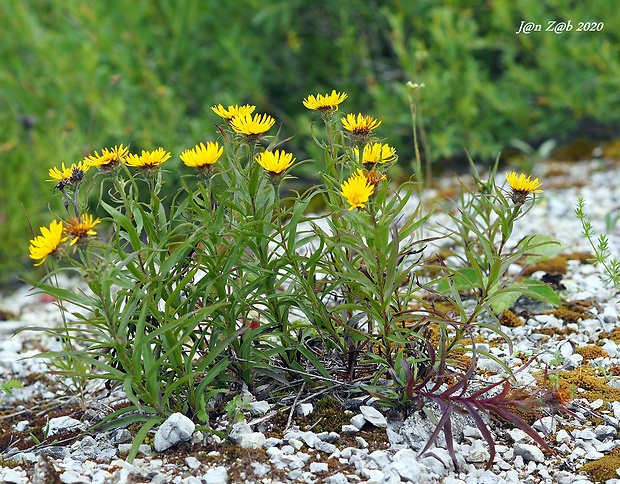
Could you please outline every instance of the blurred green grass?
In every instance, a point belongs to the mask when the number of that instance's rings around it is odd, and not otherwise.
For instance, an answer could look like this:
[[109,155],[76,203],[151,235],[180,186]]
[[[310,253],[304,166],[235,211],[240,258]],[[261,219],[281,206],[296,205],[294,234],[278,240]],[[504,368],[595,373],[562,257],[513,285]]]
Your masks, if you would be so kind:
[[[580,3],[563,0],[532,0],[368,1],[240,0],[232,2],[185,0],[85,1],[75,0],[6,0],[0,3],[0,15],[5,21],[0,33],[0,158],[0,285],[32,269],[27,254],[31,223],[35,232],[52,218],[48,205],[60,216],[63,207],[50,197],[54,185],[46,181],[48,167],[79,161],[87,153],[120,143],[131,144],[132,151],[163,146],[174,154],[171,169],[181,151],[201,140],[216,138],[217,117],[209,110],[211,105],[250,102],[282,123],[282,137],[296,135],[286,146],[299,160],[316,155],[309,137],[314,118],[300,103],[305,96],[335,89],[349,93],[344,111],[366,112],[384,121],[380,134],[398,149],[403,169],[409,169],[413,154],[406,81],[426,83],[418,101],[429,140],[430,156],[435,162],[461,156],[465,147],[477,159],[490,160],[515,137],[535,144],[553,136],[564,142],[577,135],[583,119],[602,127],[618,125],[620,97],[620,12],[614,0]],[[575,30],[579,21],[606,22],[602,32],[582,32],[515,34],[522,20],[545,24],[551,19],[571,21]]]

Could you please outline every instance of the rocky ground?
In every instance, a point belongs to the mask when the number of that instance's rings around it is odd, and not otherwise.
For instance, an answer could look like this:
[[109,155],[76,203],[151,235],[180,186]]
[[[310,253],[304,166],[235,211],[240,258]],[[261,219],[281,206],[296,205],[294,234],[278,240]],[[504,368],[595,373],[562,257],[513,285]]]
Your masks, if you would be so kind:
[[[176,413],[146,440],[132,464],[126,460],[136,429],[131,427],[102,432],[88,432],[89,427],[124,401],[122,392],[91,385],[85,395],[75,395],[35,356],[42,351],[57,349],[58,343],[41,332],[15,331],[24,327],[58,325],[60,316],[52,300],[23,288],[0,296],[0,381],[19,379],[25,386],[0,397],[0,481],[10,483],[83,483],[168,482],[193,484],[302,482],[309,483],[519,483],[583,483],[600,481],[619,482],[620,454],[620,330],[617,291],[604,284],[601,268],[590,263],[584,255],[592,250],[580,235],[581,227],[573,212],[578,196],[583,196],[595,230],[609,233],[611,253],[619,256],[620,232],[616,226],[620,203],[620,172],[617,164],[601,159],[577,164],[546,163],[538,173],[546,191],[527,217],[517,223],[515,238],[535,231],[554,236],[564,244],[562,255],[533,273],[532,277],[551,282],[565,303],[558,309],[523,300],[512,310],[517,315],[502,327],[514,346],[489,339],[486,349],[515,370],[535,355],[535,362],[516,374],[522,384],[532,383],[547,365],[562,366],[561,381],[574,393],[568,406],[575,415],[541,415],[533,424],[554,451],[545,453],[521,430],[491,422],[497,453],[490,469],[484,470],[491,453],[480,432],[467,418],[456,418],[454,426],[455,449],[459,466],[455,469],[442,437],[427,453],[419,455],[434,427],[425,413],[395,414],[376,406],[374,399],[335,400],[294,395],[282,402],[249,401],[242,420],[235,423],[222,414],[213,424],[228,437],[223,439],[197,429],[192,421]],[[478,379],[489,382],[500,377],[501,367],[489,357],[480,359]]]

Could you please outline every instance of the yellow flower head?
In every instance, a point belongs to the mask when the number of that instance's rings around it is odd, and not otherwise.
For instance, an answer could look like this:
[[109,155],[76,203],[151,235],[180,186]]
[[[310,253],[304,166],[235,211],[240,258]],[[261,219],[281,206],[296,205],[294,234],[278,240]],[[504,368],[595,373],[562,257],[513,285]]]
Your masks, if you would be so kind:
[[161,146],[157,149],[150,152],[143,150],[142,151],[141,155],[129,154],[125,159],[125,163],[129,166],[140,168],[146,170],[152,170],[157,168],[171,157],[170,153],[165,151]]
[[100,224],[100,219],[93,220],[92,215],[85,214],[78,218],[74,217],[70,218],[68,222],[64,227],[64,233],[68,236],[72,238],[70,245],[72,246],[78,242],[86,239],[89,235],[92,236],[97,234],[94,230],[95,225]]
[[40,228],[42,235],[37,236],[30,241],[29,252],[29,258],[41,261],[34,265],[39,266],[45,261],[47,257],[55,253],[61,243],[67,240],[67,236],[63,236],[63,224],[58,221],[52,221],[49,228],[45,227]]
[[345,129],[354,135],[360,137],[365,137],[369,135],[372,130],[380,125],[382,122],[368,115],[364,115],[360,113],[357,117],[353,114],[349,114],[341,120]]
[[[369,143],[364,146],[363,153],[363,164],[381,164],[394,161],[396,158],[396,150],[387,144],[377,143]],[[354,156],[359,162],[359,149],[354,147]]]
[[294,162],[296,160],[291,153],[287,153],[283,150],[276,150],[275,152],[265,151],[256,156],[256,160],[264,169],[273,174],[279,174],[290,167]]
[[257,114],[253,116],[249,114],[235,117],[229,122],[233,130],[238,133],[252,138],[256,138],[268,131],[275,123],[275,119],[267,114]]
[[522,205],[530,194],[535,194],[542,193],[544,190],[537,189],[542,185],[537,178],[531,181],[531,176],[526,176],[523,172],[519,175],[513,171],[506,174],[507,181],[512,190],[511,193],[511,200],[517,205]]
[[226,108],[221,104],[216,106],[212,106],[211,109],[219,116],[228,121],[236,117],[240,117],[252,114],[257,107],[252,105],[247,104],[242,106],[236,105],[231,105]]
[[355,208],[364,208],[366,203],[374,192],[374,185],[370,184],[367,178],[360,168],[354,174],[341,185],[341,193],[350,205],[349,210],[353,210]]
[[96,150],[93,155],[89,155],[84,161],[88,163],[90,166],[94,166],[105,172],[110,172],[115,170],[128,154],[128,148],[122,145],[115,146],[109,150],[107,148],[103,148],[100,156]]
[[315,97],[314,95],[310,95],[305,99],[303,100],[303,104],[307,109],[322,111],[336,111],[340,103],[344,101],[347,97],[347,93],[339,93],[333,90],[331,94],[324,94],[326,95],[319,94]]
[[51,179],[46,181],[51,181],[58,182],[57,187],[62,190],[66,185],[74,185],[81,181],[90,167],[89,161],[83,160],[76,164],[75,163],[68,167],[66,167],[63,161],[60,169],[56,167],[51,168],[48,173]]
[[185,165],[189,167],[194,167],[203,170],[208,169],[215,163],[216,163],[223,153],[223,147],[220,147],[218,143],[209,141],[206,145],[202,142],[194,148],[185,150],[180,156]]

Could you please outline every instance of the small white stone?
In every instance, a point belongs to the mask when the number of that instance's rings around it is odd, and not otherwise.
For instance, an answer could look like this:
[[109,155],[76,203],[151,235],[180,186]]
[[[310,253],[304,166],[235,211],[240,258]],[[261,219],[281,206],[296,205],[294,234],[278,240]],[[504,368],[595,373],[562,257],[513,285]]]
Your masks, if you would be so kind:
[[254,416],[263,415],[267,413],[270,409],[270,405],[267,401],[261,400],[263,401],[259,401],[250,403],[250,413]]
[[302,416],[303,417],[307,416],[313,412],[314,408],[312,404],[310,403],[303,403],[298,405],[297,404],[296,412],[298,416]]
[[616,447],[616,442],[612,441],[614,440],[610,440],[606,442],[595,443],[594,446],[595,450],[598,452],[604,453],[608,452]]
[[584,457],[588,460],[596,460],[600,459],[605,456],[604,455],[604,454],[593,449],[587,452]]
[[603,441],[609,438],[615,438],[617,434],[617,430],[613,426],[609,425],[598,425],[594,430],[595,435],[598,440]]
[[290,455],[294,453],[295,451],[295,449],[290,445],[285,445],[281,447],[281,453],[285,455]]
[[282,450],[274,446],[272,447],[267,448],[266,453],[272,460],[280,460],[280,459],[283,454]]
[[295,454],[297,458],[299,458],[302,462],[306,463],[310,460],[311,456],[310,454],[303,452],[298,452]]
[[609,339],[602,347],[602,349],[608,353],[611,358],[616,358],[618,355],[618,346],[614,341],[610,340]]
[[366,423],[366,419],[365,419],[363,414],[358,414],[351,418],[350,421],[351,425],[355,427],[359,430],[361,430],[365,424]]
[[524,442],[528,442],[532,440],[530,436],[525,432],[518,428],[514,428],[516,429],[511,429],[507,431],[507,432],[513,441],[517,443]]
[[561,343],[559,347],[559,351],[562,356],[562,357],[567,358],[571,356],[575,353],[575,349],[574,345],[571,341],[567,340],[562,343]]
[[349,484],[349,481],[347,477],[341,472],[340,472],[332,476],[324,478],[324,484]]
[[266,441],[266,438],[264,434],[260,432],[253,432],[249,434],[245,434],[240,437],[239,445],[244,448],[253,449],[258,449],[263,447]]
[[226,467],[220,466],[215,468],[208,471],[202,478],[205,484],[228,484],[228,476]]
[[362,437],[360,436],[356,436],[355,438],[359,445],[361,449],[367,449],[369,446],[368,442]]
[[517,456],[522,457],[523,461],[544,462],[545,459],[544,454],[540,448],[535,445],[516,442],[514,445],[514,451]]
[[268,448],[281,445],[283,440],[275,437],[269,437],[271,438],[267,438],[264,445],[265,448]]
[[25,420],[22,420],[15,424],[15,430],[18,432],[22,432],[26,430],[29,426],[29,421]]
[[555,432],[557,424],[557,422],[555,418],[549,416],[547,417],[543,417],[535,421],[532,426],[535,430],[540,431],[546,434],[551,434]]
[[603,318],[606,323],[616,323],[618,320],[618,312],[617,308],[615,304],[607,304],[604,308],[603,314]]
[[381,428],[387,428],[387,421],[384,415],[377,410],[373,407],[362,405],[360,409],[366,421],[367,421],[376,427]]
[[556,439],[555,439],[557,443],[568,441],[572,440],[571,439],[570,435],[565,429],[561,429],[561,430],[557,432],[556,437]]
[[310,471],[310,472],[315,473],[328,472],[329,467],[327,463],[317,462],[312,462],[309,467]]
[[344,424],[346,425],[342,425],[341,432],[346,435],[351,435],[359,432],[360,429],[354,425]]
[[373,461],[377,463],[378,467],[381,469],[391,463],[391,460],[388,454],[384,451],[380,450],[375,451],[368,455]]
[[590,403],[590,407],[594,410],[596,410],[600,408],[604,405],[604,401],[601,399],[596,399]]
[[48,435],[54,435],[60,432],[72,431],[84,428],[84,424],[80,421],[76,419],[67,416],[63,416],[50,419],[47,426],[48,430]]
[[384,474],[381,470],[377,469],[374,469],[362,468],[361,473],[362,476],[366,478],[371,482],[383,482],[384,478]]
[[253,467],[253,474],[259,478],[263,477],[266,474],[271,470],[271,467],[265,464],[260,463],[256,462],[254,462],[250,465]]
[[198,468],[201,466],[201,462],[196,458],[192,456],[190,456],[185,458],[186,465],[191,469],[193,470]]
[[190,441],[196,425],[187,417],[181,413],[178,412],[173,414],[160,426],[155,435],[154,442],[155,451],[161,452],[181,442],[185,442]]
[[288,442],[295,450],[300,450],[303,446],[303,442],[302,442],[299,440],[294,438],[290,438]]

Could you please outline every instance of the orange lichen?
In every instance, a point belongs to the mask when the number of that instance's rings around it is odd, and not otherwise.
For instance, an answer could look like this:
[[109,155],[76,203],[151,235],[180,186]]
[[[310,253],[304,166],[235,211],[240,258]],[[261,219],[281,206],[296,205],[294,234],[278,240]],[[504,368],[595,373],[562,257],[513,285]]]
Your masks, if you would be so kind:
[[589,361],[598,358],[603,357],[607,358],[610,356],[604,349],[599,346],[595,345],[585,345],[587,346],[580,347],[576,349],[576,353],[580,354],[584,359],[585,361]]
[[505,310],[499,318],[499,322],[503,325],[509,327],[514,327],[523,326],[524,322],[513,312],[509,310]]

